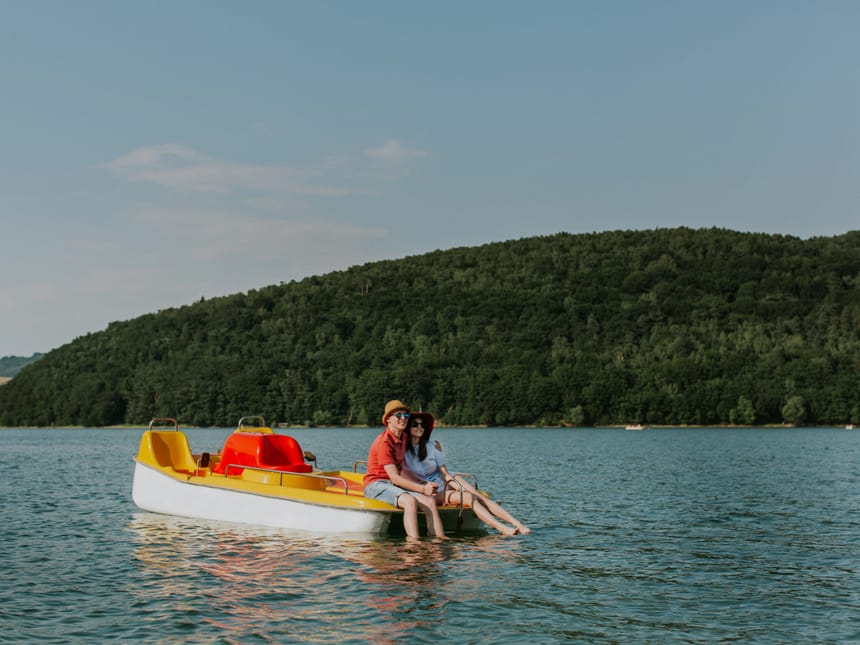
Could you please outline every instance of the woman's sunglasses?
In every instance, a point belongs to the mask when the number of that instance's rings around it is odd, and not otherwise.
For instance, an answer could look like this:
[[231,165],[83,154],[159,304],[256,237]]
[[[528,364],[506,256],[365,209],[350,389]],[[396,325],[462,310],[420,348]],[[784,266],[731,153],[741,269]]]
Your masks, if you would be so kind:
[[417,421],[419,422],[413,422],[412,426],[413,428],[417,428],[424,429],[425,426],[424,426],[423,422]]

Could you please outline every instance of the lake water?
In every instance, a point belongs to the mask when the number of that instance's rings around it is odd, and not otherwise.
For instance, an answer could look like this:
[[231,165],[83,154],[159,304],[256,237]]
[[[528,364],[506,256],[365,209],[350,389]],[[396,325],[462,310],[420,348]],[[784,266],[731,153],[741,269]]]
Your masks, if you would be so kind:
[[[0,439],[0,642],[315,643],[462,643],[773,642],[860,642],[860,431],[833,429],[651,429],[641,432],[606,429],[439,429],[433,434],[443,442],[452,468],[477,474],[478,483],[533,529],[532,535],[504,539],[492,533],[439,541],[321,536],[234,525],[207,524],[141,512],[131,502],[132,461],[140,430],[1,430]],[[378,429],[304,429],[291,432],[326,470],[362,460]],[[194,451],[217,449],[230,430],[187,430]]]

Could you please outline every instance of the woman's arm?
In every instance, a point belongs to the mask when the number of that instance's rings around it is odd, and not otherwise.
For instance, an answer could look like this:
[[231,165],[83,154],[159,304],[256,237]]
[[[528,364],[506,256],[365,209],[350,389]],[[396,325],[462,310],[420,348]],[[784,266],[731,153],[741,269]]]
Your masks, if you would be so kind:
[[450,483],[451,481],[455,481],[455,477],[448,471],[447,467],[444,464],[439,466],[439,472],[441,473],[443,480],[446,484]]

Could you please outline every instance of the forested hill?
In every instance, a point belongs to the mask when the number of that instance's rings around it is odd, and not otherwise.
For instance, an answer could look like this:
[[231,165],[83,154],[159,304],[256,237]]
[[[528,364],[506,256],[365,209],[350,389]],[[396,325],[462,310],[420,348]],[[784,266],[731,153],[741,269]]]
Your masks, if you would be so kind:
[[13,377],[25,366],[37,360],[43,356],[39,353],[34,353],[31,357],[7,356],[0,358],[0,377]]
[[31,357],[9,356],[0,357],[0,385],[4,385],[10,381],[23,367],[41,358],[42,354],[38,353],[34,353]]
[[675,424],[780,423],[837,424],[860,421],[860,232],[813,240],[719,230],[676,229],[537,237],[380,262],[146,315],[80,338],[49,353],[0,388],[0,425],[103,425],[146,422],[157,416],[175,417],[184,425],[234,425],[241,415],[262,414],[270,421],[318,424],[379,424],[384,401],[395,397],[435,413],[446,424]]

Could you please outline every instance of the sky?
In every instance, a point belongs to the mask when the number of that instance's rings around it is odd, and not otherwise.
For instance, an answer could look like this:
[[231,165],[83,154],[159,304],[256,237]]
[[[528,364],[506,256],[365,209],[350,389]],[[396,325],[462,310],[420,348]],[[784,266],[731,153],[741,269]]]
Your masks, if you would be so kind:
[[118,3],[113,0],[0,0],[0,357],[49,351],[119,320],[380,260],[539,235],[673,227],[711,227],[808,237],[837,235],[859,228],[860,152],[860,4],[854,0],[635,0],[493,1],[157,0]]

